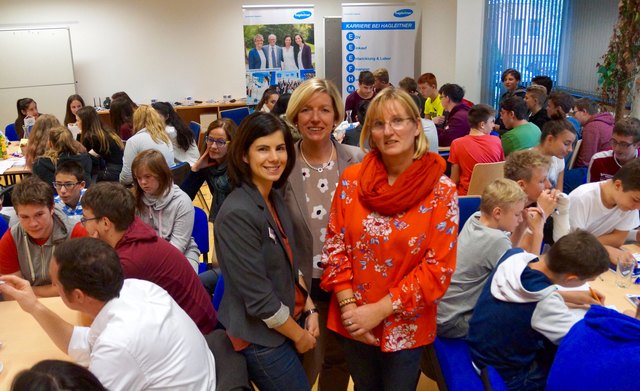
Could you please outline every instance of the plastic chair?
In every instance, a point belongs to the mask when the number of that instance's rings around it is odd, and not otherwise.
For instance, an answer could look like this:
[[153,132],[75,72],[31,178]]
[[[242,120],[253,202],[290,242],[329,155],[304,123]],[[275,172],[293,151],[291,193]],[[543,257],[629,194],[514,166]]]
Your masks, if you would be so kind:
[[194,139],[197,141],[199,140],[199,136],[201,132],[201,126],[198,122],[192,121],[190,121],[189,126],[194,135]]
[[464,339],[441,338],[437,337],[433,344],[439,367],[448,391],[456,391],[461,390],[466,391],[497,390],[506,390],[504,383],[497,372],[491,367],[486,368],[486,375],[482,373],[487,382],[483,384],[483,378],[476,371],[473,366],[468,346]]
[[193,228],[192,235],[197,245],[199,250],[203,256],[205,266],[208,262],[209,243],[208,220],[205,211],[198,207],[194,207],[195,213],[194,224]]
[[481,198],[480,196],[461,196],[458,198],[459,206],[459,231],[461,231],[464,226],[466,222],[473,214],[479,210]]
[[239,126],[243,119],[249,115],[249,109],[246,107],[243,107],[239,108],[221,111],[220,114],[221,118],[228,118],[232,120]]
[[6,221],[4,217],[0,216],[0,236],[1,238],[4,234],[9,228],[8,222]]
[[573,150],[570,158],[566,168],[568,170],[573,169],[583,140],[581,140],[583,139],[577,140],[575,147]]
[[16,131],[14,122],[10,124],[8,124],[5,128],[5,135],[9,141],[19,141],[20,139]]
[[216,311],[218,311],[222,298],[224,294],[224,284],[225,286],[223,275],[221,274],[218,278],[218,280],[216,284],[214,293],[212,301],[212,303]]
[[190,169],[190,165],[186,162],[182,162],[170,167],[172,173],[173,179],[174,184],[180,186],[184,181],[189,173]]
[[474,166],[471,177],[468,190],[467,195],[481,195],[487,185],[496,179],[504,177],[504,161],[500,162],[490,163],[479,163]]

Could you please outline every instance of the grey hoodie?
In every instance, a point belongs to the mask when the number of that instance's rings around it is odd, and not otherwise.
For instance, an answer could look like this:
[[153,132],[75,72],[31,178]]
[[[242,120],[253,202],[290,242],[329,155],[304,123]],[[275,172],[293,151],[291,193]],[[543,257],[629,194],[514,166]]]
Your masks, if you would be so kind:
[[139,217],[156,231],[158,235],[168,241],[182,252],[192,265],[197,273],[200,253],[192,236],[195,212],[192,202],[188,195],[181,190],[175,183],[164,196],[155,197],[144,194],[143,201],[146,206],[146,210],[136,212]]

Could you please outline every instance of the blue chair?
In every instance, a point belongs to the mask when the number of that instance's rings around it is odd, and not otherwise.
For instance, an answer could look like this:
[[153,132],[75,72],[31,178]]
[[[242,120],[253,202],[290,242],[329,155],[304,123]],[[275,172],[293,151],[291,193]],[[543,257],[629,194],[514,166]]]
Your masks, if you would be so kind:
[[243,107],[239,108],[221,111],[220,114],[221,118],[227,118],[232,120],[239,126],[243,119],[249,115],[249,109],[246,107]]
[[480,196],[461,196],[458,198],[459,206],[459,230],[462,230],[466,222],[473,214],[479,210],[481,198]]
[[186,162],[182,162],[170,167],[174,184],[179,186],[183,183],[190,171],[190,165]]
[[209,242],[208,223],[208,219],[205,211],[198,207],[194,207],[195,213],[194,224],[193,228],[192,235],[197,245],[199,250],[203,256],[204,263],[199,266],[205,265],[205,269],[208,262]]
[[468,346],[464,339],[441,338],[437,336],[433,345],[439,366],[448,391],[477,391],[492,390],[497,391],[506,390],[504,383],[497,372],[490,367],[483,371],[483,377],[479,376],[473,366]]
[[189,126],[194,135],[194,138],[198,143],[201,130],[201,126],[198,122],[192,121],[190,121]]
[[0,216],[0,236],[1,238],[4,234],[9,228],[8,222],[7,222],[3,216]]
[[20,140],[15,128],[15,123],[10,123],[12,124],[8,124],[5,128],[5,135],[9,141],[18,141]]
[[225,286],[223,275],[221,274],[218,278],[218,280],[215,289],[212,301],[212,303],[216,311],[218,311],[224,292],[224,284]]

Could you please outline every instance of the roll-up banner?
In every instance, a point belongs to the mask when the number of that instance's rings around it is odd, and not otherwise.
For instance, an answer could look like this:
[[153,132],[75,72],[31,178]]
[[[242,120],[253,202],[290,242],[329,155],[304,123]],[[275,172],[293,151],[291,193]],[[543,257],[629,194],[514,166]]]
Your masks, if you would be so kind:
[[280,94],[291,93],[303,80],[315,77],[315,40],[314,33],[315,11],[312,5],[266,5],[262,6],[243,6],[244,24],[244,49],[246,69],[246,83],[247,105],[256,105],[260,100],[265,90],[271,87],[276,89]]
[[389,71],[390,81],[393,85],[406,76],[414,77],[414,53],[416,38],[416,21],[421,17],[417,14],[415,4],[400,3],[396,4],[343,3],[342,7],[343,85],[343,98],[356,90],[358,85],[357,81],[360,72],[367,70],[372,72],[379,68],[385,68]]

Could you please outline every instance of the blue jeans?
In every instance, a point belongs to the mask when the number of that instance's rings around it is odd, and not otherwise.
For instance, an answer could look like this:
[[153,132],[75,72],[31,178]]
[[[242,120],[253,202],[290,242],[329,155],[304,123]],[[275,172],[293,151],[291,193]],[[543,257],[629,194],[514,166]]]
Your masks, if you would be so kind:
[[535,361],[529,367],[522,369],[509,371],[505,370],[499,371],[499,372],[505,383],[507,389],[521,391],[543,391],[545,388],[548,373]]
[[424,347],[421,347],[394,352],[382,352],[379,347],[365,344],[339,335],[338,339],[342,342],[350,372],[355,386],[355,391],[415,391],[420,376],[420,360]]
[[245,356],[250,380],[262,391],[285,391],[294,390],[299,391],[312,390],[301,363],[300,358],[291,341],[288,340],[279,346],[274,348],[251,344],[240,352]]

